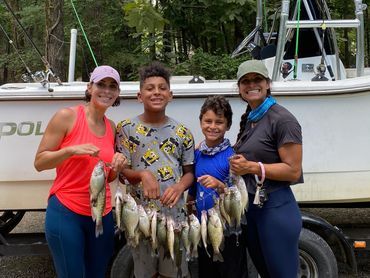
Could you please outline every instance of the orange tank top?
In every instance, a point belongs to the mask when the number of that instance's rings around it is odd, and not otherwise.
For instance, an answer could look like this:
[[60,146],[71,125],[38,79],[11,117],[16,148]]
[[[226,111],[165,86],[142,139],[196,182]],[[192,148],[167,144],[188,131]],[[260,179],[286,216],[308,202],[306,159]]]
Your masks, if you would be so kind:
[[[106,128],[105,135],[101,136],[97,136],[90,131],[86,118],[84,104],[77,107],[77,117],[74,126],[71,131],[64,139],[59,148],[60,149],[69,146],[90,143],[95,145],[100,148],[99,157],[92,157],[88,155],[72,156],[56,167],[56,178],[50,191],[49,196],[55,194],[62,204],[74,212],[86,216],[91,216],[89,186],[91,174],[96,163],[101,159],[107,163],[111,162],[114,152],[114,137],[110,122],[105,116],[104,119]],[[106,209],[104,215],[112,211],[110,186],[106,182]]]

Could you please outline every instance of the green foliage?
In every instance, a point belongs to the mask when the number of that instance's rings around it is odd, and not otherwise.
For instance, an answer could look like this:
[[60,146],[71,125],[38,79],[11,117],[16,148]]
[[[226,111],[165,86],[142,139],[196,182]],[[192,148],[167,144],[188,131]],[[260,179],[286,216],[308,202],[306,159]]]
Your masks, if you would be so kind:
[[247,57],[231,58],[230,55],[220,53],[217,55],[210,54],[205,52],[201,49],[197,49],[188,61],[179,64],[175,66],[174,75],[199,75],[204,77],[209,80],[214,79],[235,79],[238,65],[248,58]]
[[[94,62],[71,5],[73,1],[98,64],[109,64],[119,69],[124,80],[137,80],[137,68],[155,59],[162,61],[175,70],[175,74],[193,75],[201,75],[208,79],[234,79],[239,62],[248,58],[231,59],[230,54],[244,38],[255,26],[256,0],[122,0],[118,1],[104,0],[69,0],[64,2],[63,12],[64,38],[59,38],[61,42],[60,47],[69,48],[70,28],[78,28],[76,76],[86,79],[94,67]],[[45,12],[45,1],[37,0],[12,0],[16,13],[42,54],[45,52],[46,25]],[[4,5],[0,5],[0,22],[14,43],[22,58],[33,72],[44,68],[38,55],[29,42]],[[8,70],[8,82],[19,82],[20,75],[25,71],[25,67],[15,50],[9,44],[5,36],[0,29],[0,81],[3,81],[3,71]],[[327,0],[333,19],[354,18],[354,1],[342,0]],[[348,30],[348,39],[344,39],[343,31],[338,31],[340,55],[347,58],[348,64],[353,64],[356,47],[353,43],[356,34],[355,30]],[[263,26],[270,29],[275,11],[281,6],[281,0],[264,0],[264,10],[267,14],[263,19],[269,21]],[[69,52],[66,48],[64,60],[67,66]],[[365,26],[369,19],[366,10]],[[370,4],[370,0],[363,0],[363,4]],[[370,40],[365,36],[366,45]]]
[[123,9],[125,14],[124,18],[127,22],[128,26],[132,28],[135,28],[137,33],[141,34],[146,32],[149,33],[162,32],[165,24],[169,22],[164,19],[160,13],[153,7],[150,1],[146,0],[136,0],[134,1],[123,4]]

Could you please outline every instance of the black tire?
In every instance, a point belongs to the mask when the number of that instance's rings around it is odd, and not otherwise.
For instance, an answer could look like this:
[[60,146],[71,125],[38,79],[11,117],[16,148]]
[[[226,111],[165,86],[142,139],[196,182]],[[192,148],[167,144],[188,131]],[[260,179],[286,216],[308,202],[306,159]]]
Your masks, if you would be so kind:
[[110,278],[133,278],[134,276],[134,263],[130,248],[128,245],[126,245],[122,247],[122,248],[118,253],[114,261],[113,262],[110,272]]
[[0,234],[4,236],[11,232],[18,224],[22,219],[25,213],[25,211],[0,211]]
[[300,262],[300,267],[298,277],[313,278],[319,278],[323,277],[328,278],[338,278],[338,270],[336,258],[331,249],[324,239],[317,234],[311,231],[306,229],[302,229],[300,236],[299,242]]

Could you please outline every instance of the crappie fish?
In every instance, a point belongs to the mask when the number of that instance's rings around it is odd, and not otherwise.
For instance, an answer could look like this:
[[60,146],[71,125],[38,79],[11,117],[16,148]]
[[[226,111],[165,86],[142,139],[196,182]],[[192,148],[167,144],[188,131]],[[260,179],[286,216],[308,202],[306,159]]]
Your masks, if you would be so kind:
[[135,238],[135,232],[137,225],[138,227],[139,219],[139,215],[137,206],[136,202],[133,197],[129,194],[124,194],[123,197],[122,218],[123,225],[125,229],[127,240],[131,240]]
[[157,211],[153,209],[151,212],[151,242],[153,253],[157,248]]
[[224,260],[221,253],[220,252],[220,248],[221,244],[223,241],[223,227],[220,219],[218,214],[215,210],[215,209],[212,208],[208,210],[208,216],[209,214],[207,226],[208,232],[208,236],[212,245],[213,249],[213,261],[218,261],[223,262]]
[[220,202],[219,200],[219,205],[220,213],[223,219],[225,219],[225,220],[229,226],[231,225],[231,221],[230,217],[226,211],[225,206],[225,195],[226,194],[222,193],[219,198]]
[[202,210],[201,215],[201,236],[204,247],[207,254],[210,258],[210,256],[207,249],[207,212],[206,210]]
[[123,195],[121,190],[118,186],[117,189],[115,196],[115,208],[116,222],[118,229],[122,231],[123,230],[122,221],[122,213],[123,199]]
[[104,162],[100,160],[95,166],[93,170],[92,174],[90,178],[90,202],[92,217],[94,222],[96,226],[95,231],[95,236],[97,237],[103,233],[103,227],[102,220],[103,214],[105,210],[106,200],[106,182],[104,166]]
[[138,223],[140,231],[142,232],[145,238],[151,237],[150,236],[150,225],[149,218],[147,214],[142,205],[138,205],[139,223]]
[[181,240],[185,249],[186,253],[186,260],[189,261],[190,259],[190,254],[191,256],[190,249],[189,232],[190,228],[188,222],[184,220],[184,221],[181,222],[181,228],[182,226],[181,233]]
[[182,256],[181,237],[181,227],[179,223],[178,223],[176,227],[174,229],[174,261],[177,268],[177,277],[182,277],[182,267],[181,269],[182,263]]
[[241,203],[242,215],[244,214],[248,204],[248,194],[246,185],[244,180],[241,176],[237,175],[233,175],[232,180],[233,178],[234,184],[238,189],[240,193],[241,197]]
[[229,188],[230,190],[230,210],[229,214],[231,219],[232,225],[235,229],[238,229],[240,227],[241,215],[242,211],[241,204],[241,195],[237,187],[235,186],[233,186]]
[[230,192],[230,188],[228,187],[224,189],[224,196],[223,203],[224,209],[227,215],[230,215],[230,196],[231,196]]
[[106,192],[105,187],[103,190],[99,192],[98,196],[96,201],[92,207],[92,216],[96,226],[95,232],[95,236],[98,237],[98,236],[103,234],[103,225],[102,221],[104,210],[105,212],[106,198]]
[[101,192],[105,187],[106,183],[106,179],[104,167],[104,162],[100,159],[97,164],[95,166],[92,172],[90,179],[90,203],[95,203],[97,199],[99,192]]
[[191,256],[195,258],[199,257],[198,256],[198,252],[197,248],[201,238],[201,230],[200,223],[197,217],[193,214],[192,213],[189,217],[189,239],[191,246]]
[[166,251],[167,249],[167,237],[166,220],[166,216],[163,214],[159,214],[157,218],[157,229],[156,227],[157,233],[157,238],[158,246],[162,246]]
[[168,216],[167,219],[167,245],[172,261],[175,261],[174,246],[175,235],[174,232],[174,226],[175,224],[173,218],[170,216]]

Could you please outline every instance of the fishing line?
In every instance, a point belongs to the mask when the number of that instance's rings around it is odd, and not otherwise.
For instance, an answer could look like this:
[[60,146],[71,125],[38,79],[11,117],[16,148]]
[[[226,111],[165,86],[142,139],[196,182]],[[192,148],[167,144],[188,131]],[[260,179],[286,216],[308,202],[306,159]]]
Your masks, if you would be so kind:
[[84,29],[81,21],[78,14],[74,4],[73,1],[74,0],[71,0],[71,4],[75,14],[78,21],[83,34],[93,59],[96,66],[97,68],[98,64],[88,39],[86,33]]
[[0,23],[0,27],[8,41],[10,45],[12,45],[13,48],[23,64],[26,69],[27,73],[31,76],[32,79],[34,79],[34,77],[31,71],[24,60],[23,59],[19,51],[16,47],[13,42],[13,40],[11,40],[7,33],[1,24]]
[[8,10],[12,15],[14,19],[15,19],[17,23],[23,31],[26,36],[30,42],[33,47],[36,51],[40,57],[42,61],[47,69],[47,72],[51,74],[59,85],[62,85],[62,83],[60,79],[53,71],[50,65],[45,56],[43,56],[31,38],[19,20],[9,5],[6,0],[3,0],[3,1],[6,6]]

